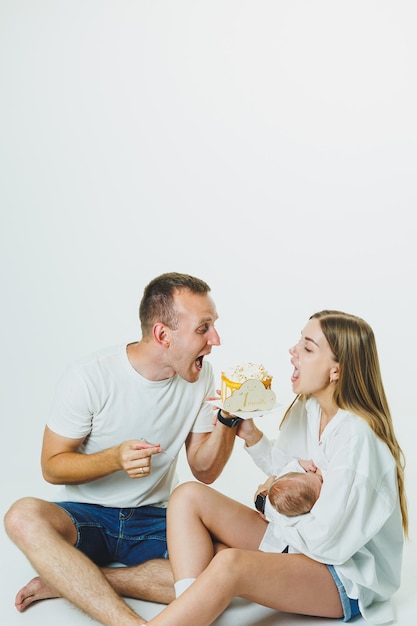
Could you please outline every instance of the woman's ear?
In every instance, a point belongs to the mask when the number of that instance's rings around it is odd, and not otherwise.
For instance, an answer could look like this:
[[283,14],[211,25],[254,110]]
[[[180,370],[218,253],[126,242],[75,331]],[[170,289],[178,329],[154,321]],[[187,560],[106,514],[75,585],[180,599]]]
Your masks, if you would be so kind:
[[339,379],[339,367],[337,366],[335,366],[331,368],[330,373],[330,381],[335,381]]

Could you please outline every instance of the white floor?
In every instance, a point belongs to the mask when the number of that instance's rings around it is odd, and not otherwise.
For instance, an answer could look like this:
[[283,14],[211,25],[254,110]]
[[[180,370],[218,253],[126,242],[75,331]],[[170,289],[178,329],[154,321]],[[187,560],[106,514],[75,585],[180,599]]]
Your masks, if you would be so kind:
[[[23,556],[8,539],[2,529],[0,537],[1,571],[0,616],[1,624],[5,626],[47,626],[66,625],[77,626],[90,625],[95,622],[61,599],[43,601],[31,607],[22,615],[14,609],[14,597],[18,589],[35,574]],[[414,626],[417,618],[417,597],[416,568],[417,558],[416,535],[417,495],[415,487],[417,480],[417,457],[413,438],[415,418],[398,420],[396,428],[397,435],[407,456],[407,479],[410,514],[410,539],[406,545],[404,557],[402,586],[394,599],[397,621],[400,626]],[[302,617],[280,613],[236,599],[229,608],[215,623],[219,626],[271,626],[287,624],[293,626],[309,625],[314,626],[328,626],[334,621],[326,619]],[[232,458],[220,479],[216,483],[216,488],[249,504],[252,494],[263,478],[237,442]],[[2,517],[15,496],[12,484],[7,480],[7,475],[2,471],[2,487],[1,510]],[[143,602],[129,600],[130,604],[145,618],[150,618],[161,610],[161,606]],[[29,478],[34,472],[27,471],[26,494],[43,496],[43,492],[50,492],[39,481]],[[183,458],[179,466],[181,479],[186,480],[190,477]],[[360,618],[353,623],[365,625],[364,619]]]

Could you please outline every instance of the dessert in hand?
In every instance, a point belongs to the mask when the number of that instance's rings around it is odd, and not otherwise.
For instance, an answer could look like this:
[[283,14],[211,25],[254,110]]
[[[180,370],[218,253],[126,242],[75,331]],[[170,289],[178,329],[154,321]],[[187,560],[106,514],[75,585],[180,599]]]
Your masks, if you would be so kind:
[[246,412],[272,409],[276,401],[275,393],[271,390],[272,377],[266,370],[262,364],[258,366],[253,363],[248,363],[245,365],[239,365],[227,372],[222,372],[221,379],[221,396],[224,410],[232,413],[240,411]]

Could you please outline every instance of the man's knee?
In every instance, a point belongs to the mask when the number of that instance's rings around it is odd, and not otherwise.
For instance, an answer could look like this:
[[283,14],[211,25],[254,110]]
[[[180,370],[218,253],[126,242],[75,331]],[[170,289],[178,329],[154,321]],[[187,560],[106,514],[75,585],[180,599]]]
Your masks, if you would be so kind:
[[9,509],[4,518],[4,525],[7,533],[11,540],[20,545],[26,542],[31,542],[37,535],[48,527],[53,528],[63,535],[68,535],[68,540],[73,540],[72,535],[75,531],[75,527],[67,514],[55,504],[40,499],[29,497],[25,497],[16,501]]
[[20,499],[13,503],[5,515],[4,520],[4,525],[7,533],[12,540],[18,539],[22,534],[30,521],[34,519],[34,509],[36,509],[36,499],[28,497]]

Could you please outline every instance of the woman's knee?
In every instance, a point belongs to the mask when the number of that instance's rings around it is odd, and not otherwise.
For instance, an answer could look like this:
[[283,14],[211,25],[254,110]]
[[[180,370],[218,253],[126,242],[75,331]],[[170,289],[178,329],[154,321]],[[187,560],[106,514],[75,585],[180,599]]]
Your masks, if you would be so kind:
[[207,569],[209,570],[213,580],[228,593],[232,596],[239,595],[246,570],[245,563],[245,551],[234,548],[225,548],[215,554]]
[[238,578],[239,573],[244,572],[245,558],[245,551],[237,548],[227,548],[218,552],[214,557],[212,561],[213,566],[219,573],[219,575],[224,575],[225,579],[233,578],[234,579]]
[[215,558],[218,567],[223,568],[237,569],[240,568],[241,563],[244,553],[244,551],[238,548],[227,548],[219,553]]
[[182,484],[175,488],[170,497],[168,507],[168,514],[179,507],[180,508],[186,510],[190,510],[190,508],[199,503],[204,498],[204,494],[208,487],[196,482],[190,481]]

